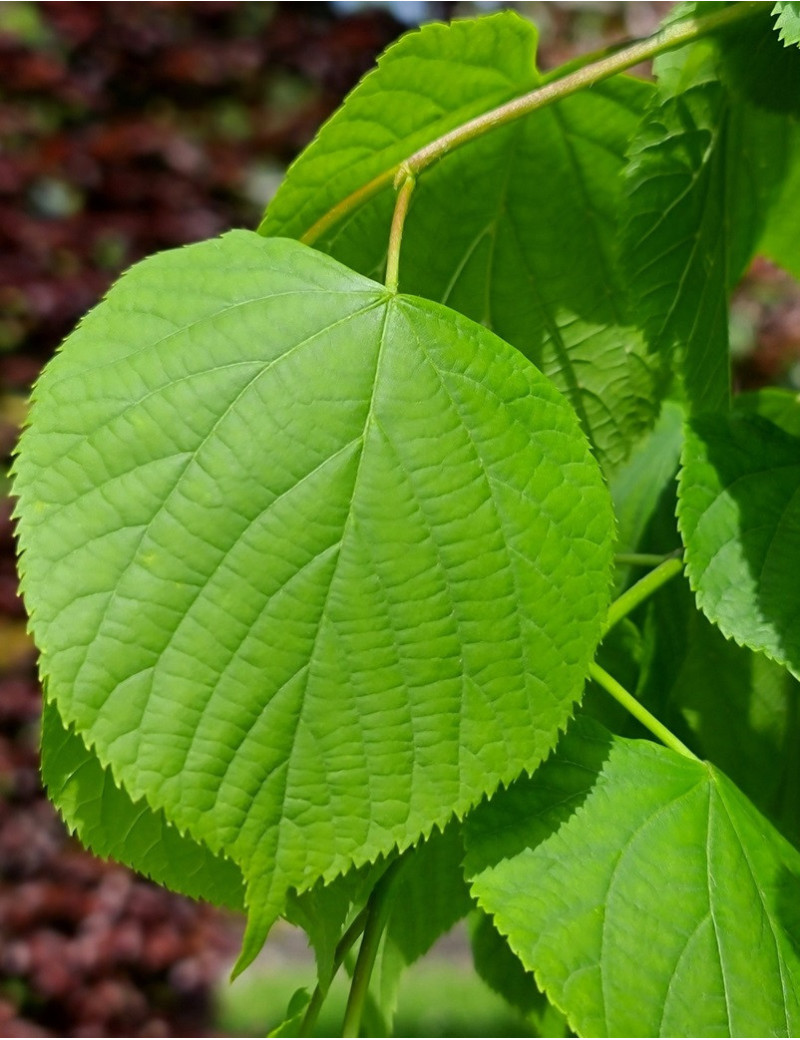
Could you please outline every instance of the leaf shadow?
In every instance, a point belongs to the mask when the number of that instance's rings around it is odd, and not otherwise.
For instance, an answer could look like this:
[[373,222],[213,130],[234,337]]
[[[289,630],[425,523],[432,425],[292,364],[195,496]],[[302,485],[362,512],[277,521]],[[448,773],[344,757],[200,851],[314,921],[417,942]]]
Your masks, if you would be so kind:
[[[692,421],[693,432],[702,440],[709,465],[715,470],[722,494],[732,501],[737,512],[735,538],[749,577],[746,593],[734,587],[735,573],[730,575],[729,587],[706,589],[706,599],[710,598],[721,628],[730,637],[764,651],[800,676],[800,639],[797,622],[800,617],[800,587],[793,582],[794,564],[800,553],[800,510],[797,481],[791,471],[800,474],[800,441],[760,415],[735,415],[729,416],[703,416]],[[722,579],[715,573],[716,584]]]
[[541,844],[564,827],[595,789],[613,746],[613,735],[602,725],[589,717],[577,715],[549,758],[531,775],[521,777],[478,806],[465,822],[465,873],[468,878],[478,874]]

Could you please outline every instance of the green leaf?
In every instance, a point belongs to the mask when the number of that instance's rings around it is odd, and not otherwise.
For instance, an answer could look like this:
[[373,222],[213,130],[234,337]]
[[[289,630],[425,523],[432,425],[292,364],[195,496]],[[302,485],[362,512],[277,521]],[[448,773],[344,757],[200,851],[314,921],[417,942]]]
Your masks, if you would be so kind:
[[758,250],[800,280],[800,126],[796,122],[786,127],[785,135],[788,155],[787,171],[780,193],[771,210]]
[[371,988],[385,1035],[392,1035],[392,1022],[397,1006],[398,989],[403,972],[432,948],[433,944],[471,910],[473,905],[462,869],[464,850],[460,824],[452,821],[443,832],[436,831],[416,848],[407,851],[392,886],[390,908],[381,949],[374,969]]
[[800,114],[800,55],[795,48],[781,43],[776,33],[772,31],[772,13],[763,4],[755,13],[740,23],[735,23],[714,37],[720,58],[720,75],[733,94],[768,111],[791,115]]
[[798,683],[782,666],[727,639],[697,608],[687,581],[681,577],[670,582],[648,605],[643,631],[646,650],[642,665],[642,676],[635,695],[698,755],[711,760],[724,771],[788,839],[800,838],[794,799],[800,780],[800,764],[795,753],[798,739]]
[[59,810],[68,828],[76,834],[82,843],[97,855],[106,858],[112,857],[162,885],[182,894],[238,910],[243,907],[244,891],[240,870],[233,862],[213,853],[204,845],[170,825],[163,812],[152,810],[144,800],[133,801],[115,782],[112,775],[86,747],[81,738],[63,724],[54,703],[45,703],[42,725],[42,777],[50,798]]
[[771,13],[776,16],[775,28],[786,47],[794,45],[800,46],[800,3],[790,1],[786,2],[775,2]]
[[687,429],[679,485],[678,520],[686,551],[687,572],[700,609],[730,638],[770,657],[800,676],[800,633],[796,624],[800,611],[800,586],[795,579],[795,567],[800,551],[800,440],[758,415],[733,415],[702,418]]
[[[617,552],[628,554],[642,551],[643,540],[664,496],[669,494],[677,472],[683,436],[683,408],[675,402],[665,400],[656,426],[639,443],[629,459],[614,475],[609,483],[617,521]],[[674,544],[665,542],[655,548],[654,552],[665,555],[680,546],[676,531]],[[623,587],[630,574],[630,568],[618,568],[618,580]]]
[[[634,310],[626,308],[615,235],[621,200],[620,176],[627,146],[652,92],[648,85],[623,77],[539,111],[457,149],[423,172],[414,193],[401,251],[400,286],[405,291],[440,301],[494,330],[542,369],[571,401],[602,463],[612,468],[624,458],[640,433],[654,421],[663,380],[659,362],[645,351]],[[299,235],[320,215],[389,164],[405,158],[449,127],[469,85],[470,112],[485,111],[542,83],[534,67],[536,36],[533,27],[511,12],[479,20],[426,27],[392,47],[294,165],[269,208],[260,230],[269,235]],[[368,197],[315,243],[363,274],[382,277],[394,196],[390,178],[376,195]],[[421,83],[435,98],[439,121],[430,119],[430,106],[409,102],[408,82]],[[340,178],[339,167],[353,154],[356,165]],[[436,75],[428,77],[432,53],[437,53]],[[372,156],[359,179],[362,155]],[[484,84],[483,105],[478,105],[479,85]],[[393,142],[382,160],[386,140]]]
[[490,916],[477,910],[472,917],[470,935],[474,964],[477,973],[489,987],[524,1015],[547,1008],[547,999],[537,987],[532,973],[526,970],[505,939],[496,929]]
[[[531,23],[510,11],[474,21],[455,21],[451,25],[431,24],[403,36],[378,59],[378,68],[365,77],[318,133],[314,141],[291,166],[286,179],[270,203],[259,231],[264,234],[299,238],[340,201],[377,178],[383,178],[383,210],[388,222],[393,202],[393,168],[419,148],[457,126],[531,88],[535,84],[532,59],[537,34]],[[386,235],[379,245],[385,254]]]
[[83,322],[41,377],[15,468],[24,589],[47,688],[61,715],[136,801],[143,798],[177,827],[238,864],[245,878],[249,923],[243,962],[256,952],[291,888],[301,891],[416,841],[544,757],[569,717],[602,627],[608,596],[612,523],[609,498],[573,413],[561,396],[522,356],[481,327],[431,302],[398,296],[301,244],[235,231],[224,238],[155,256],[133,268]]
[[284,915],[289,922],[303,929],[315,953],[318,983],[323,992],[327,991],[334,974],[336,949],[343,934],[365,905],[374,886],[386,869],[386,863],[381,860],[374,864],[369,864],[359,869],[353,869],[335,878],[327,885],[320,881],[307,890],[289,893]]
[[757,391],[742,393],[734,399],[734,410],[741,415],[758,415],[768,420],[790,435],[800,438],[800,393],[777,387],[768,387]]
[[718,79],[705,43],[682,51],[663,66],[663,88],[631,146],[628,173],[627,219],[621,242],[631,291],[637,299],[651,349],[666,356],[677,350],[686,397],[693,412],[725,410],[729,397],[728,294],[750,260],[784,169],[786,132],[783,121],[733,99]]
[[724,775],[711,766],[647,742],[616,738],[595,724],[577,719],[553,756],[530,780],[520,781],[469,817],[467,870],[473,879],[473,893],[552,1001],[565,1012],[572,1027],[582,1036],[794,1036],[800,1028],[800,920],[796,909],[800,888],[800,855],[766,821]]

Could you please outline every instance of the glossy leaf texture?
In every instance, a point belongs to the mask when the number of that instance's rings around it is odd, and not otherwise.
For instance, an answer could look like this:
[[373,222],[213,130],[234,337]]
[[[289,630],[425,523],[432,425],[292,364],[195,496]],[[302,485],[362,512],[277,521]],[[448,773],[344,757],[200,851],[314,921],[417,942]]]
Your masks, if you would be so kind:
[[795,46],[800,46],[800,4],[794,0],[780,0],[774,4],[772,12],[775,17],[775,29],[779,32],[779,37],[786,47]]
[[154,881],[182,894],[238,910],[243,908],[244,889],[240,870],[233,862],[213,853],[201,843],[180,832],[169,823],[163,812],[152,810],[144,799],[135,802],[115,782],[110,769],[104,768],[79,737],[64,726],[54,704],[45,704],[42,726],[42,777],[49,797],[57,807],[68,828],[78,836],[82,844],[99,856],[120,861]]
[[723,774],[713,767],[651,743],[618,738],[584,718],[575,722],[554,755],[530,780],[520,781],[470,817],[467,833],[467,869],[475,895],[523,963],[581,1036],[793,1036],[800,1027],[800,919],[796,910],[800,888],[800,854],[780,836]]
[[637,298],[651,350],[669,356],[676,353],[685,394],[693,412],[724,410],[729,400],[728,295],[752,256],[783,176],[787,133],[786,121],[735,98],[718,77],[719,58],[713,44],[705,41],[658,59],[659,91],[630,148],[627,182],[626,220],[621,242],[630,291]]
[[686,551],[687,572],[700,609],[730,639],[764,653],[800,677],[800,636],[796,624],[800,608],[800,590],[794,576],[800,548],[800,440],[758,414],[699,418],[687,431],[679,483],[678,520]]
[[[626,147],[651,96],[650,85],[622,77],[541,110],[456,149],[420,174],[405,227],[400,263],[400,286],[402,290],[440,301],[494,330],[528,357],[555,382],[574,407],[603,465],[614,468],[656,416],[663,378],[658,359],[647,354],[634,307],[628,305],[618,257],[616,236]],[[379,169],[372,164],[359,181],[353,170],[340,182],[345,140],[357,164],[359,154],[383,154],[385,140],[393,142],[384,164],[398,161],[441,134],[469,84],[469,102],[475,112],[486,111],[543,83],[535,68],[536,30],[512,12],[474,21],[425,27],[390,49],[294,164],[269,207],[260,230],[267,235],[301,235],[322,214]],[[389,178],[378,193],[365,197],[315,243],[363,274],[382,275],[395,194]],[[408,97],[408,83],[424,84],[439,105],[439,121],[430,119],[430,106]],[[326,177],[340,189],[317,193]],[[429,59],[434,48],[442,57],[434,70]],[[485,83],[482,103],[475,90]],[[504,97],[495,84],[502,77]]]
[[158,255],[134,267],[84,321],[40,379],[15,468],[23,586],[48,690],[58,712],[135,801],[145,800],[180,831],[237,863],[245,879],[249,924],[243,961],[255,954],[291,888],[300,891],[415,842],[546,756],[571,713],[602,626],[608,595],[612,524],[609,497],[571,408],[522,356],[484,329],[435,303],[398,296],[299,243],[235,231],[221,239]]

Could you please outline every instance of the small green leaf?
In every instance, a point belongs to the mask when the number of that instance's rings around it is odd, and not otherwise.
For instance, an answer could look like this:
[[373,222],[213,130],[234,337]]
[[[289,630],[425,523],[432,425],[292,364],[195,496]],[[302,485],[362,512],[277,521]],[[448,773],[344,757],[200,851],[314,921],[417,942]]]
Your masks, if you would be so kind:
[[786,47],[794,45],[800,46],[800,3],[789,0],[784,3],[780,0],[773,5],[772,14],[776,16],[775,28]]
[[679,485],[678,520],[686,551],[687,572],[700,609],[728,638],[768,655],[800,677],[800,632],[796,623],[800,612],[800,585],[796,582],[795,564],[800,554],[800,440],[758,415],[736,415],[701,418],[687,429]]
[[303,929],[314,950],[317,970],[317,981],[322,991],[326,992],[334,975],[336,950],[342,935],[365,905],[372,890],[386,868],[386,862],[380,861],[357,869],[352,869],[334,879],[326,885],[320,880],[312,887],[299,893],[290,892],[284,914],[289,922]]
[[134,267],[83,322],[41,377],[15,469],[24,589],[48,690],[62,718],[137,800],[144,798],[178,828],[238,864],[246,880],[249,923],[243,962],[254,955],[291,889],[302,891],[419,840],[546,755],[573,710],[607,610],[612,523],[608,493],[571,409],[549,382],[512,348],[471,321],[428,301],[398,296],[297,242],[237,233],[154,257]]
[[454,820],[441,832],[435,831],[425,842],[406,852],[391,889],[391,906],[385,929],[382,947],[374,970],[371,989],[386,1034],[391,1035],[393,1017],[396,1011],[398,988],[404,971],[430,950],[433,944],[471,910],[473,905],[462,869],[464,850],[460,824]]
[[291,996],[284,1021],[267,1035],[272,1038],[283,1037],[300,1037],[307,1007],[310,1001],[310,994],[306,988],[300,988]]
[[110,770],[104,767],[78,736],[64,726],[54,704],[46,702],[42,724],[42,776],[49,796],[58,809],[69,829],[76,833],[82,843],[100,857],[113,858],[174,891],[218,905],[240,910],[244,903],[244,888],[240,870],[233,862],[213,853],[202,843],[179,831],[168,822],[163,812],[152,810],[143,798],[135,802],[115,783]]
[[530,780],[520,781],[469,817],[466,866],[475,896],[551,1000],[566,1013],[572,1027],[582,1036],[794,1036],[800,1028],[800,919],[796,910],[800,889],[800,855],[768,823],[726,777],[711,766],[647,742],[616,738],[597,725],[578,719],[553,756]]

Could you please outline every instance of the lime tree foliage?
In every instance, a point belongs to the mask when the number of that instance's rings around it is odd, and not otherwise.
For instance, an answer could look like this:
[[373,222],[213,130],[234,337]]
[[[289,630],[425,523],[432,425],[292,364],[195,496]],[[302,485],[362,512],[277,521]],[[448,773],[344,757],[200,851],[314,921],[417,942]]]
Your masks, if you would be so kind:
[[[400,974],[458,920],[470,917],[477,971],[539,1028],[592,1036],[792,1036],[800,1033],[800,711],[800,402],[788,391],[732,394],[728,344],[728,297],[756,251],[800,273],[800,4],[685,4],[653,37],[543,75],[536,70],[536,28],[512,13],[421,28],[391,47],[290,169],[258,228],[156,255],[132,268],[79,326],[41,376],[15,466],[20,567],[47,699],[42,742],[44,781],[68,824],[96,853],[121,860],[170,888],[247,912],[241,971],[281,916],[305,928],[317,956],[318,980],[294,997],[278,1035],[309,1034],[336,971],[353,974],[343,1035],[390,1033]],[[627,76],[625,69],[654,58],[653,83]]]

